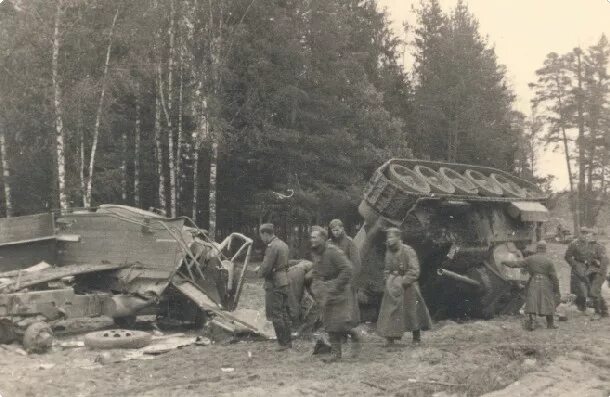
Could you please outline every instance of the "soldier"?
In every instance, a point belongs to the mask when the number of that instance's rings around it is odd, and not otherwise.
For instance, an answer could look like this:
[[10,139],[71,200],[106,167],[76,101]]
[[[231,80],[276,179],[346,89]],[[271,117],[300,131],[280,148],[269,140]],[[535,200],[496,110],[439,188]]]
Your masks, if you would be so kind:
[[377,333],[386,339],[386,347],[392,346],[396,340],[400,340],[405,331],[412,331],[413,343],[419,343],[421,339],[421,330],[428,330],[431,326],[431,319],[427,308],[419,289],[417,280],[420,272],[418,260],[416,253],[411,247],[402,243],[402,233],[400,229],[394,227],[387,229],[385,263],[386,280],[384,293],[377,322]]
[[358,324],[360,321],[360,311],[358,303],[358,297],[356,289],[356,280],[358,279],[361,266],[361,261],[358,249],[353,241],[345,232],[343,224],[340,219],[334,219],[329,223],[330,237],[329,241],[341,249],[351,263],[352,267],[352,280],[351,284],[354,302],[357,303],[351,306],[353,310],[352,317]]
[[577,296],[575,302],[579,310],[586,311],[586,297],[590,296],[594,305],[596,316],[608,317],[608,310],[607,305],[601,294],[601,289],[608,267],[608,260],[604,246],[593,239],[594,230],[583,226],[580,231],[580,236],[569,245],[565,254],[565,259],[570,265],[572,269],[571,276],[571,292]]
[[530,278],[527,284],[526,294],[525,313],[529,315],[527,326],[527,330],[534,331],[535,316],[545,316],[548,329],[554,329],[558,327],[554,323],[554,316],[555,309],[559,302],[560,295],[558,278],[552,261],[546,254],[546,243],[543,239],[536,244],[536,254],[529,256],[523,260],[515,261],[503,261],[502,263],[507,266],[513,268],[525,268],[530,275]]
[[280,348],[278,350],[282,351],[292,347],[291,336],[289,306],[289,285],[287,273],[288,269],[288,258],[289,252],[287,244],[275,236],[273,224],[267,223],[260,226],[259,231],[261,239],[267,246],[262,264],[259,269],[259,276],[264,278],[266,316],[268,320],[272,321]]
[[333,219],[329,224],[330,236],[329,240],[343,251],[352,264],[353,270],[353,277],[356,278],[356,276],[359,272],[361,267],[361,261],[358,249],[351,238],[345,233],[344,227],[342,221],[339,219]]
[[312,291],[321,311],[322,322],[329,335],[331,347],[331,358],[326,362],[335,362],[340,360],[342,356],[342,341],[347,335],[351,336],[353,356],[357,356],[360,350],[360,339],[358,334],[352,330],[358,324],[358,319],[354,318],[354,311],[352,306],[358,304],[355,300],[351,284],[352,278],[352,267],[350,262],[341,250],[334,245],[327,242],[328,236],[326,230],[319,226],[313,226],[311,234],[312,258],[313,262],[312,277]]

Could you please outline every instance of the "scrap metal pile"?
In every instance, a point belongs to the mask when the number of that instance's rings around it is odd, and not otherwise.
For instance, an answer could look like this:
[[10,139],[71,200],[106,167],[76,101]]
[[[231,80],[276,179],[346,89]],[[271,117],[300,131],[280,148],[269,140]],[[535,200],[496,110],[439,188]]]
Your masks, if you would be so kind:
[[235,232],[218,245],[187,218],[168,219],[154,213],[127,206],[103,205],[95,209],[0,219],[0,344],[21,339],[28,351],[43,351],[51,345],[53,331],[62,330],[68,320],[105,316],[113,319],[118,326],[130,327],[138,314],[154,314],[158,318],[202,323],[209,320],[232,332],[261,333],[255,326],[238,318],[231,312],[237,307],[252,248],[252,239]]

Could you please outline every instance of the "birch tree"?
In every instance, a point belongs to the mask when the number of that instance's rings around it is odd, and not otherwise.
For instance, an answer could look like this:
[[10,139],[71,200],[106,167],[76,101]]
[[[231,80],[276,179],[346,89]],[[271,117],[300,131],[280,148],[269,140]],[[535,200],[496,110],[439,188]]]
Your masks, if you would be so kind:
[[59,203],[61,209],[66,209],[68,204],[66,189],[65,140],[63,122],[63,118],[62,95],[59,80],[58,63],[59,65],[59,53],[61,42],[60,27],[63,14],[63,7],[62,0],[57,0],[52,45],[52,71],[53,99],[55,114],[55,142],[57,174],[59,190]]
[[6,213],[6,217],[11,217],[13,212],[12,198],[11,193],[11,184],[10,177],[11,179],[9,164],[7,155],[5,135],[5,127],[3,123],[2,119],[0,119],[0,155],[2,171],[2,180],[4,188],[4,200]]
[[91,147],[86,190],[83,204],[86,207],[90,207],[92,202],[92,184],[94,173],[95,159],[99,137],[100,126],[106,89],[108,69],[113,41],[113,34],[117,19],[119,10],[117,9],[113,18],[110,29],[107,49],[103,69],[101,90],[96,114]]

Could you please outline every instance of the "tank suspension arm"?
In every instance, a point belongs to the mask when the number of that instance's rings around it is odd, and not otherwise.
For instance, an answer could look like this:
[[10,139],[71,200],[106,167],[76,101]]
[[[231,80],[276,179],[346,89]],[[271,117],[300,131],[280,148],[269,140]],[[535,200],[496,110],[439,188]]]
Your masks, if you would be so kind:
[[436,273],[440,276],[446,277],[458,281],[474,286],[478,287],[482,287],[481,286],[479,282],[470,278],[451,271],[446,269],[439,268]]

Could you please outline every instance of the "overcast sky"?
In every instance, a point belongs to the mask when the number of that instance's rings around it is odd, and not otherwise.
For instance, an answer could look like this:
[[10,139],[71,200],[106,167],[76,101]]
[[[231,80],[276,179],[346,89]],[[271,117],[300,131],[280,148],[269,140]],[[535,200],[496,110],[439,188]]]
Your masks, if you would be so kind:
[[[531,94],[528,83],[535,81],[535,70],[541,67],[547,53],[552,52],[564,53],[577,46],[586,48],[598,41],[603,32],[610,38],[610,0],[466,0],[465,2],[480,24],[480,33],[485,36],[495,48],[499,63],[506,65],[508,70],[508,81],[517,95],[516,108],[529,116]],[[556,191],[564,189],[569,185],[563,150],[553,152],[551,147],[541,148],[538,157],[538,175],[552,174],[557,178],[553,186]],[[420,0],[378,0],[379,5],[386,8],[397,34],[404,38],[402,31],[402,22],[407,21],[414,26],[416,21],[411,9],[413,5],[418,5]],[[457,0],[439,0],[442,8],[447,11],[455,7]],[[407,68],[411,61],[407,59]],[[412,41],[412,36],[406,38]]]

